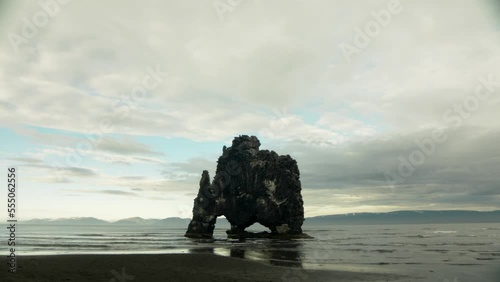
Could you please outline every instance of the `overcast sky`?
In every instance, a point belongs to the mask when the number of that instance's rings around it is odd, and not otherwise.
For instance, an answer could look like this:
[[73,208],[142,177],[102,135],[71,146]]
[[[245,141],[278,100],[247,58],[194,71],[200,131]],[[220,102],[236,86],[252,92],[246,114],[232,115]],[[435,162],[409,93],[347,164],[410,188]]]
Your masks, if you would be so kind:
[[[223,145],[229,146],[233,137],[242,134],[259,136],[262,149],[270,149],[297,159],[301,175],[306,216],[359,212],[381,212],[397,210],[458,209],[491,210],[500,208],[500,5],[495,1],[321,1],[288,0],[276,1],[247,0],[137,1],[42,1],[0,1],[0,149],[1,167],[16,166],[18,170],[20,218],[48,218],[90,216],[112,220],[136,216],[147,218],[190,217],[202,170],[209,170],[212,177]],[[6,173],[2,173],[0,185],[6,186]],[[0,201],[5,204],[7,193],[1,192]]]

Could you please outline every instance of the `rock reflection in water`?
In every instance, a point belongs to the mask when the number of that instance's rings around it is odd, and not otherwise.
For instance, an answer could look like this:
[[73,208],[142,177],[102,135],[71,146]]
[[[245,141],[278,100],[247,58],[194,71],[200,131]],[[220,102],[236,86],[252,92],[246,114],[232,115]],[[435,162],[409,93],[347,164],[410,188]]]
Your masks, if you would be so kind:
[[189,249],[189,253],[192,254],[214,254],[214,248],[212,247],[202,247],[198,248],[195,248]]
[[[215,248],[209,245],[211,243],[204,240],[190,239],[199,246],[189,249],[189,253],[194,254],[217,254],[228,255],[231,257],[243,259],[263,261],[273,265],[289,267],[302,268],[303,248],[303,242],[296,240],[291,240],[287,241],[279,240],[268,240],[248,241],[241,239],[237,242],[227,242],[228,244],[224,246],[219,245]],[[227,250],[225,252],[220,250]]]
[[244,245],[240,246],[236,245],[231,246],[230,253],[231,257],[251,259],[255,260],[256,259],[263,261],[267,261],[271,264],[281,266],[302,268],[302,242],[298,241],[281,241],[269,240],[271,241],[260,242],[254,246]]

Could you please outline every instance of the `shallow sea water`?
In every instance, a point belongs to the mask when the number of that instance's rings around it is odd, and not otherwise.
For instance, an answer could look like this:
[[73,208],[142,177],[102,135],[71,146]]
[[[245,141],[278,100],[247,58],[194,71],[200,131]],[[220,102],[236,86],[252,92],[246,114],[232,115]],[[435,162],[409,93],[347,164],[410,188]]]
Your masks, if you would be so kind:
[[[387,272],[405,275],[400,281],[428,281],[451,282],[478,281],[500,281],[500,224],[480,223],[476,224],[424,224],[402,225],[372,225],[304,226],[304,231],[315,239],[293,240],[250,239],[243,241],[226,239],[225,229],[215,229],[214,240],[195,240],[183,237],[186,228],[169,228],[154,226],[66,226],[19,225],[17,232],[17,254],[21,256],[26,255],[93,254],[109,254],[124,253],[128,254],[151,253],[210,253],[258,261],[291,268],[289,273],[284,274],[284,281],[307,281],[307,271],[311,269],[338,270],[375,272]],[[22,265],[22,256],[17,263]],[[251,227],[255,231],[265,230]]]

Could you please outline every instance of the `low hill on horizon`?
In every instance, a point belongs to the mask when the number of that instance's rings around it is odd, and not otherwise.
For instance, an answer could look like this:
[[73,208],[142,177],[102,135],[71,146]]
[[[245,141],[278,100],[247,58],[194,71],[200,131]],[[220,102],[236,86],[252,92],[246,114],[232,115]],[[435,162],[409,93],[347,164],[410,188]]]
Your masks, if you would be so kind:
[[[305,219],[304,226],[331,225],[353,225],[376,224],[421,224],[444,223],[500,223],[500,210],[492,211],[445,210],[443,211],[427,211],[398,211],[382,213],[357,213],[341,214],[310,217]],[[107,221],[91,217],[72,217],[74,218],[44,219],[35,219],[19,222],[23,224],[58,225],[102,225],[137,226],[157,226],[180,227],[186,227],[192,219],[188,218],[170,217],[162,219],[146,219],[139,217],[128,218],[115,221]],[[217,219],[217,227],[223,226],[230,227],[229,223],[223,216]]]
[[426,210],[424,211],[398,211],[383,213],[357,213],[337,215],[318,216],[316,217],[306,218],[304,225],[344,224],[345,225],[349,224],[353,225],[358,224],[421,224],[446,223],[500,223],[500,210],[492,211],[480,211],[454,210],[432,211]]

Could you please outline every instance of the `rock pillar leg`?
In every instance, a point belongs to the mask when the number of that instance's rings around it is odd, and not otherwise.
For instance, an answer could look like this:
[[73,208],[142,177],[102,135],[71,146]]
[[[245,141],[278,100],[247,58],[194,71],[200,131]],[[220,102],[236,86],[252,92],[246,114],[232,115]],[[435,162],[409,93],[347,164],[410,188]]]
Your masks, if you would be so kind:
[[194,200],[193,213],[193,217],[184,236],[194,238],[211,238],[214,230],[216,221],[215,206],[215,200],[216,194],[210,183],[210,179],[208,171],[204,170],[200,182],[200,186],[198,194]]

